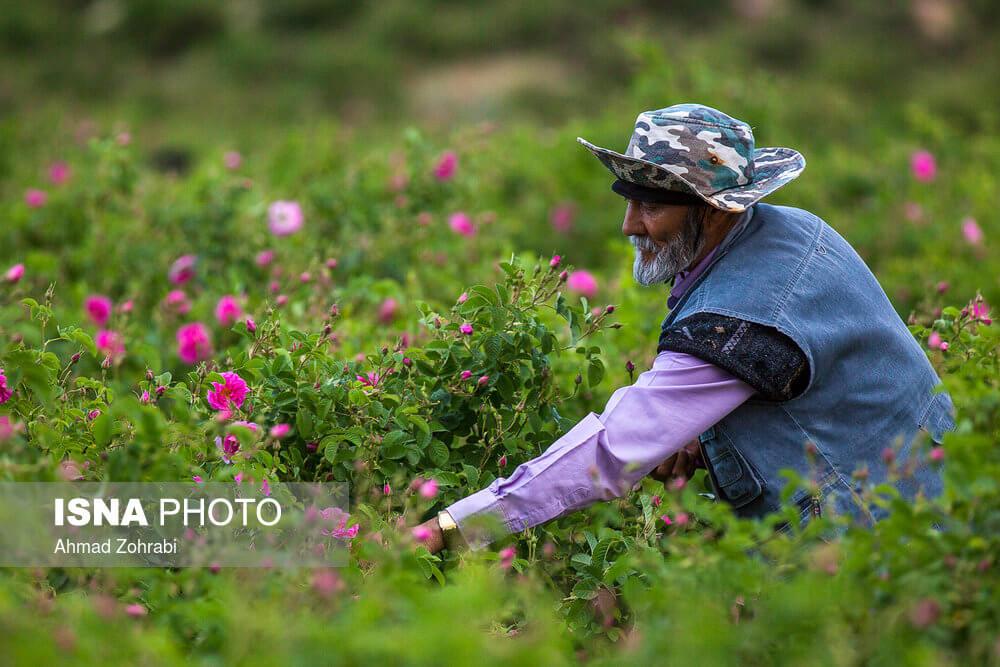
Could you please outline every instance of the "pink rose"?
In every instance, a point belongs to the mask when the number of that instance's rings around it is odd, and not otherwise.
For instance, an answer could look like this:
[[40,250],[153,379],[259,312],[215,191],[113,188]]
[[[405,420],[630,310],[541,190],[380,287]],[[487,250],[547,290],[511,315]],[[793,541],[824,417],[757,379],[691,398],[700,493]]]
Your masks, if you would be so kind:
[[433,169],[433,173],[436,178],[441,181],[446,181],[452,178],[456,171],[457,167],[457,154],[453,151],[446,151],[439,159]]
[[174,262],[168,271],[168,278],[174,285],[182,285],[189,281],[194,275],[194,268],[197,261],[197,256],[192,254],[188,254],[180,257]]
[[588,298],[592,298],[598,288],[596,279],[593,275],[586,271],[581,270],[574,272],[568,276],[567,285],[569,289],[582,294]]
[[235,372],[226,372],[221,374],[224,379],[224,383],[212,382],[212,389],[208,391],[207,398],[210,407],[217,410],[241,409],[248,392],[247,383]]
[[90,318],[96,326],[103,327],[107,322],[110,317],[112,309],[112,300],[106,296],[94,294],[87,297],[84,302],[84,308]]
[[276,201],[269,206],[268,211],[268,225],[271,232],[276,236],[287,236],[299,230],[303,225],[303,214],[300,206],[297,202],[291,201]]
[[38,208],[44,206],[47,201],[47,192],[37,189],[30,189],[25,192],[24,199],[27,205],[32,208]]
[[59,161],[50,165],[48,174],[50,182],[56,185],[60,185],[68,179],[70,171],[66,162]]
[[236,170],[242,165],[242,157],[240,153],[236,151],[229,151],[224,154],[223,161],[226,168],[230,170]]
[[911,156],[910,162],[912,173],[919,180],[925,182],[929,182],[934,180],[936,176],[936,162],[933,155],[929,151],[922,150],[914,152]]
[[96,335],[94,341],[99,350],[104,354],[105,358],[111,360],[112,363],[119,361],[125,354],[125,350],[120,333],[109,330],[101,330]]
[[230,295],[224,295],[218,302],[215,309],[215,315],[220,324],[227,327],[231,326],[243,315],[240,307],[234,296]]
[[16,264],[8,269],[5,274],[5,281],[12,283],[16,283],[23,277],[25,269],[23,264]]
[[213,352],[210,333],[207,327],[200,322],[192,322],[179,328],[176,335],[178,344],[178,354],[185,363],[192,364],[209,358]]
[[476,233],[471,219],[466,213],[459,211],[451,215],[448,220],[449,226],[454,232],[467,236],[472,236]]

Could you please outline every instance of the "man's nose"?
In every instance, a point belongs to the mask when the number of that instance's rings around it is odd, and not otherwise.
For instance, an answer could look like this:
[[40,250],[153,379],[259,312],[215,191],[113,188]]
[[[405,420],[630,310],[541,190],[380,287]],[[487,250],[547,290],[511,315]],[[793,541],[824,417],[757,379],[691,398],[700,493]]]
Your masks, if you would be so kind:
[[627,206],[623,223],[622,231],[624,235],[629,236],[646,234],[645,229],[638,214],[638,207],[634,206],[630,200]]

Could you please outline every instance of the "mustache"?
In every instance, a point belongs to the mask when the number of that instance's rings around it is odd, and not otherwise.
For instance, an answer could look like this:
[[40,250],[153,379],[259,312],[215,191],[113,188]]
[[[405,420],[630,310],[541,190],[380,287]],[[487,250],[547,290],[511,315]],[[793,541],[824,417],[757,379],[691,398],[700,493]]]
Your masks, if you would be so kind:
[[633,235],[629,237],[631,242],[636,249],[654,252],[659,252],[662,248],[653,241],[649,236],[639,235]]

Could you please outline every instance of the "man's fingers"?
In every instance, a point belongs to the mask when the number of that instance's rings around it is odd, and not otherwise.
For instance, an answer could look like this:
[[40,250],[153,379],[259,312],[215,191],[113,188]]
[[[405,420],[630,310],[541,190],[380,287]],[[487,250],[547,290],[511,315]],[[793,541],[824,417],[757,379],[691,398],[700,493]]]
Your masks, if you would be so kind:
[[686,450],[681,449],[677,454],[671,475],[675,477],[684,476],[687,469],[690,457]]

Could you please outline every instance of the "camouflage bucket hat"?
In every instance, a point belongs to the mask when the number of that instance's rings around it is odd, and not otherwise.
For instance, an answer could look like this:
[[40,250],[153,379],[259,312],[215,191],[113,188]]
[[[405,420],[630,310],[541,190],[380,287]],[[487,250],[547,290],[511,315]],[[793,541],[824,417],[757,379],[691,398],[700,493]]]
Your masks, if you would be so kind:
[[618,178],[642,187],[662,189],[694,194],[715,208],[736,212],[742,211],[798,176],[805,168],[805,158],[793,149],[778,147],[754,148],[754,137],[749,125],[711,107],[685,103],[639,114],[632,136],[624,154],[596,146],[579,137],[577,141],[583,144]]

